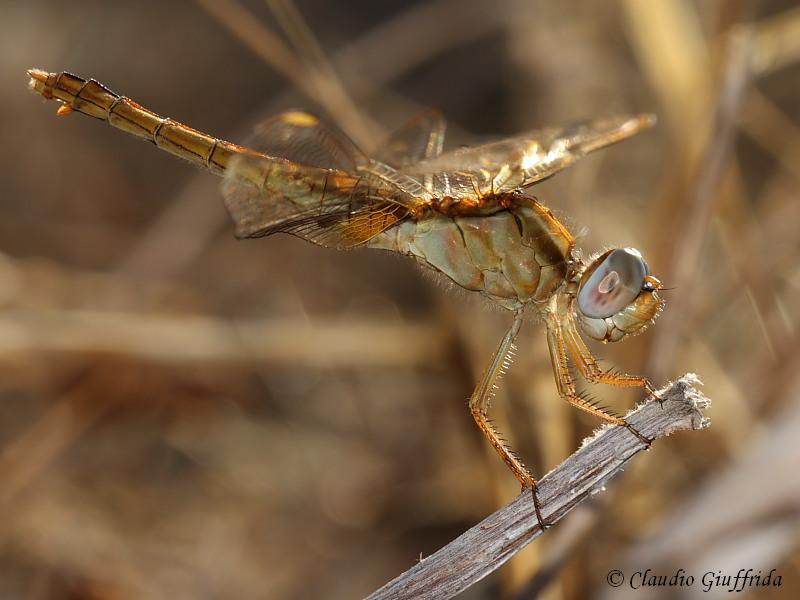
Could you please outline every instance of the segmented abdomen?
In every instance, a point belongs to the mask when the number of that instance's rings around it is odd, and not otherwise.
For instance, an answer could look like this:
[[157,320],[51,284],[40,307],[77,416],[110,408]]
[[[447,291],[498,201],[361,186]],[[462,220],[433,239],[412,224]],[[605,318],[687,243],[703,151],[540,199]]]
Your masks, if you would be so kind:
[[48,99],[56,98],[70,109],[106,121],[111,125],[136,137],[143,139],[172,154],[204,167],[217,174],[224,174],[232,158],[240,153],[259,154],[235,144],[215,138],[171,119],[162,117],[131,100],[114,92],[95,80],[87,80],[67,72],[53,73],[33,69],[29,71],[31,77],[30,88]]

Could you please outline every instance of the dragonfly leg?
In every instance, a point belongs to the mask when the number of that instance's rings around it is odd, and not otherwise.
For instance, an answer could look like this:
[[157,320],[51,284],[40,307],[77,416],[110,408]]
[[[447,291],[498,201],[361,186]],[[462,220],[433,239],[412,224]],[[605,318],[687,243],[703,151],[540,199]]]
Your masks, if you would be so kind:
[[572,376],[569,371],[568,362],[567,345],[560,322],[556,324],[548,323],[547,332],[548,345],[551,357],[556,383],[560,396],[570,404],[607,422],[625,427],[643,443],[649,448],[652,441],[642,434],[622,417],[605,408],[596,405],[589,399],[577,392]]
[[484,372],[469,401],[470,411],[476,423],[487,439],[519,481],[523,488],[530,488],[539,526],[544,530],[548,527],[542,517],[536,482],[534,478],[518,456],[512,452],[507,443],[488,419],[488,410],[499,379],[510,364],[515,347],[513,343],[518,333],[522,323],[522,312],[517,312],[514,321],[497,348],[488,367]]
[[648,394],[663,404],[663,400],[658,395],[653,385],[645,377],[605,371],[601,367],[581,337],[573,320],[567,318],[563,324],[565,341],[570,355],[582,376],[591,382],[627,387],[641,387]]

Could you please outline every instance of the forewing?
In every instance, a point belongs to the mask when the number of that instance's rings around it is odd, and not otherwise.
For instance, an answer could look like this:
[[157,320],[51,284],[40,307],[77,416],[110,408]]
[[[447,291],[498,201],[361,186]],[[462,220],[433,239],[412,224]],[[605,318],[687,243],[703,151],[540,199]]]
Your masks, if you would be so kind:
[[[476,190],[482,195],[509,191],[529,186],[551,176],[590,152],[623,140],[652,125],[656,121],[652,115],[639,115],[606,118],[577,124],[567,127],[552,127],[534,131],[488,144],[457,149],[437,157],[410,165],[403,170],[415,178],[433,176],[437,193],[446,194],[449,183],[452,196],[476,194]],[[453,181],[460,182],[458,186],[452,186]]]

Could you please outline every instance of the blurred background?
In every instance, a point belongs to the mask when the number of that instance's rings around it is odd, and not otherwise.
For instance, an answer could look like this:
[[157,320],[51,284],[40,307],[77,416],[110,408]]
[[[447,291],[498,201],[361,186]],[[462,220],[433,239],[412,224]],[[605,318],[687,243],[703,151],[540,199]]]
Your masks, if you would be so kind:
[[[712,400],[712,429],[675,435],[635,458],[611,486],[462,597],[576,599],[626,595],[605,583],[609,569],[673,574],[679,567],[699,579],[692,588],[626,591],[638,598],[722,597],[727,587],[703,594],[699,580],[705,572],[778,569],[782,588],[749,588],[744,597],[800,597],[800,393],[798,389],[800,258],[800,9],[788,1],[590,0],[385,2],[300,0],[185,0],[168,2],[5,2],[0,27],[2,109],[0,259],[0,599],[317,598],[346,599],[365,596],[514,497],[519,486],[474,425],[465,403],[510,317],[426,276],[411,261],[377,251],[333,252],[284,235],[250,242],[234,240],[215,178],[83,115],[56,118],[56,105],[27,93],[25,69],[66,70],[98,80],[157,112],[229,140],[242,142],[261,119],[292,106],[313,110],[338,123],[367,150],[422,107],[438,107],[449,119],[449,146],[614,113],[657,112],[658,127],[593,156],[531,191],[578,234],[587,253],[612,245],[637,246],[668,287],[666,312],[648,332],[621,345],[596,348],[607,364],[647,376],[659,386],[689,370],[699,373]],[[530,323],[522,330],[516,361],[491,412],[503,432],[539,476],[560,463],[598,423],[557,399],[542,328]],[[599,388],[594,391],[618,410],[626,410],[638,396]]]

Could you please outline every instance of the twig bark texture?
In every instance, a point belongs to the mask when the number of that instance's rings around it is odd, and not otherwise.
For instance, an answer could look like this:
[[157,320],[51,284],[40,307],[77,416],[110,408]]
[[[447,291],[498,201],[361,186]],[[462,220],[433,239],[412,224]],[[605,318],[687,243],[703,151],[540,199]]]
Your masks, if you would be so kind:
[[[451,598],[495,570],[542,533],[538,525],[530,492],[526,490],[509,503],[451,542],[369,596],[368,600],[441,599]],[[544,520],[552,525],[587,497],[602,489],[607,480],[619,472],[630,458],[645,448],[641,441],[623,427],[607,426],[583,442],[582,447],[539,481],[539,494]],[[626,417],[637,430],[652,439],[666,436],[675,431],[708,427],[709,421],[701,412],[711,403],[694,387],[700,382],[694,374],[687,374],[659,391],[664,406],[651,399],[634,409]]]

